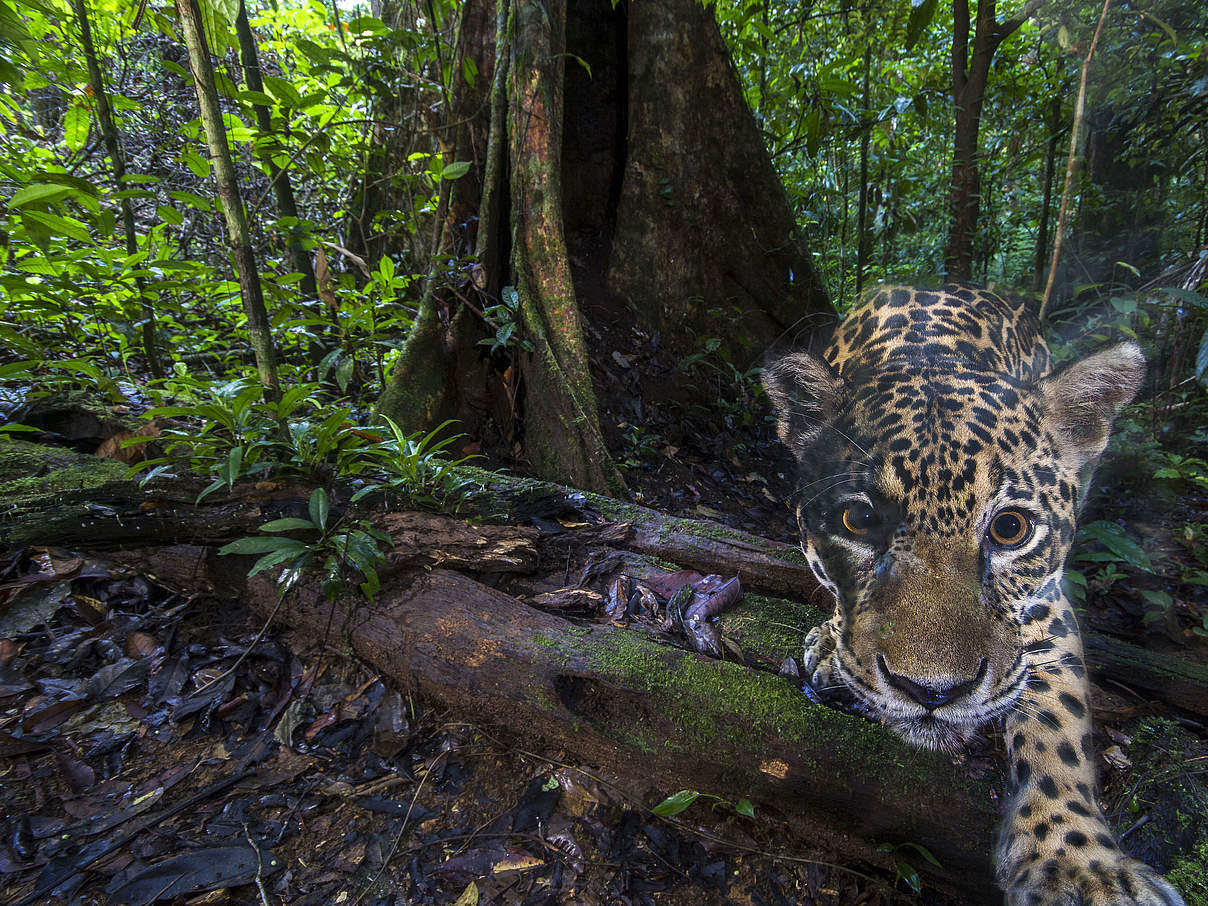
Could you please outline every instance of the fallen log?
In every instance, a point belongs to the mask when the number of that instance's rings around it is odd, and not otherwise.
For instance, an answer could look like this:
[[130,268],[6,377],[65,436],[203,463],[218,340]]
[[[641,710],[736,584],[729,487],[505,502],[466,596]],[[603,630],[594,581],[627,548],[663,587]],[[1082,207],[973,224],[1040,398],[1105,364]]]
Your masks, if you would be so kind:
[[[219,545],[255,532],[260,524],[284,516],[305,516],[310,486],[288,481],[246,483],[194,503],[207,482],[188,478],[165,478],[142,487],[120,477],[126,469],[109,460],[13,441],[0,459],[0,544],[15,547],[49,544],[98,550],[133,546],[186,544]],[[623,542],[609,535],[600,546],[643,554],[706,572],[739,576],[745,589],[826,606],[798,548],[705,520],[672,517],[650,509],[532,479],[511,477],[476,469],[463,469],[468,486],[458,512],[489,522],[506,518],[512,531],[525,530],[534,549],[557,544],[579,534],[588,545],[599,535],[600,522],[629,527]],[[1086,632],[1087,661],[1098,679],[1109,679],[1202,717],[1208,716],[1208,667],[1168,654],[1151,652],[1109,636]],[[437,566],[450,553],[447,545],[435,544],[407,556],[417,540],[429,541],[435,523],[428,523],[408,536],[399,534],[390,569],[422,562]],[[556,535],[530,529],[532,525],[554,524],[560,515],[582,522],[586,511],[594,521],[580,529],[567,529]],[[522,567],[481,561],[476,572],[522,572]],[[807,615],[815,623],[826,617],[820,610]],[[447,518],[443,526],[464,525],[461,519]],[[468,550],[470,560],[481,559],[481,551]]]

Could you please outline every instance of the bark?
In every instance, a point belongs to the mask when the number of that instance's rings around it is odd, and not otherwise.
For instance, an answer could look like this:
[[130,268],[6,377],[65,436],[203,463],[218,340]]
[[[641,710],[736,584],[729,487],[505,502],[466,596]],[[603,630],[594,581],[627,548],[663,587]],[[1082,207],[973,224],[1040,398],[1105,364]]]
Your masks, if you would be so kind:
[[634,3],[628,7],[627,51],[627,136],[619,165],[621,184],[608,271],[608,286],[628,303],[642,324],[675,354],[690,352],[695,337],[718,337],[730,362],[757,364],[772,342],[795,339],[792,332],[813,315],[825,321],[831,312],[824,287],[800,241],[783,188],[743,98],[740,85],[711,11],[693,0],[671,0],[659,3]]
[[241,289],[241,294],[260,382],[267,400],[276,400],[280,394],[271,332],[243,205],[223,123],[210,55],[205,36],[198,0],[176,0],[176,7],[181,21],[212,167],[215,172],[218,200],[226,221],[230,246]]
[[[634,337],[663,359],[677,404],[702,394],[699,380],[674,370],[676,358],[691,350],[695,338],[720,337],[719,355],[746,370],[815,314],[828,321],[831,312],[811,261],[797,242],[792,215],[742,95],[712,15],[690,0],[625,8],[600,0],[544,8],[471,0],[464,9],[461,55],[477,63],[479,93],[462,104],[454,97],[452,123],[474,125],[453,143],[453,127],[441,142],[474,168],[453,186],[439,264],[377,410],[413,432],[450,419],[492,455],[516,456],[545,477],[615,494],[622,486],[604,443],[600,406],[591,376],[614,366],[613,352],[633,354]],[[476,344],[498,326],[482,315],[514,297],[519,302],[512,341],[485,358]],[[719,134],[738,135],[736,143],[716,141]],[[630,329],[636,313],[646,332]],[[456,272],[445,263],[457,254]]]
[[871,238],[868,233],[869,179],[869,158],[873,115],[870,88],[871,44],[865,47],[862,91],[864,108],[862,114],[860,154],[860,179],[857,218],[857,258],[855,280],[855,292],[857,297],[861,296],[864,279],[864,274],[871,245]]
[[[240,58],[248,89],[263,94],[264,88],[255,37],[247,17],[246,3],[241,0],[235,24],[240,48]],[[274,154],[281,149],[274,139],[261,153],[275,198],[279,217],[298,218],[298,212],[289,173],[275,164]],[[309,299],[317,298],[316,280],[312,260],[294,228],[287,242],[292,268],[303,276],[299,286],[304,296]],[[271,139],[274,135],[270,114],[266,105],[256,103],[253,107],[258,127],[266,140]]]
[[1036,243],[1035,260],[1032,286],[1033,292],[1038,292],[1044,287],[1045,267],[1048,255],[1049,237],[1049,226],[1052,204],[1052,186],[1061,131],[1061,102],[1059,97],[1054,97],[1050,103],[1049,136],[1045,159],[1042,194],[1042,202]]
[[[119,191],[123,190],[126,165],[107,92],[92,38],[91,27],[84,0],[74,0],[74,9],[80,28],[82,45],[85,55],[89,76],[89,82],[96,104],[96,115],[113,170],[115,187]],[[143,277],[135,276],[134,281],[142,313],[142,340],[149,370],[154,378],[162,378],[165,372],[159,355],[154,309],[147,295]],[[128,256],[133,256],[139,251],[134,214],[129,198],[123,196],[119,202]]]
[[[471,168],[464,176],[443,186],[445,203],[434,225],[432,247],[440,258],[432,264],[416,318],[375,409],[409,431],[429,429],[449,418],[467,420],[464,400],[481,376],[481,368],[469,355],[480,334],[473,333],[460,314],[460,294],[474,289],[454,286],[447,269],[448,260],[471,256],[481,241],[483,217],[479,210],[489,180],[498,177],[487,165],[487,150],[491,129],[489,97],[505,72],[496,61],[497,34],[501,26],[491,1],[471,0],[463,8],[458,40],[464,58],[471,60],[479,75],[472,86],[459,78],[453,94],[450,113],[440,138],[446,165],[458,161],[470,162]],[[487,263],[483,256],[476,259],[475,273]],[[489,270],[498,275],[498,267]]]
[[516,274],[521,316],[532,350],[521,358],[524,373],[526,446],[537,474],[595,491],[620,491],[624,485],[608,454],[601,431],[575,290],[572,280],[562,220],[561,166],[565,4],[552,0],[544,6],[522,2],[514,5],[509,33],[511,54],[508,77],[508,123],[513,252],[511,264]]

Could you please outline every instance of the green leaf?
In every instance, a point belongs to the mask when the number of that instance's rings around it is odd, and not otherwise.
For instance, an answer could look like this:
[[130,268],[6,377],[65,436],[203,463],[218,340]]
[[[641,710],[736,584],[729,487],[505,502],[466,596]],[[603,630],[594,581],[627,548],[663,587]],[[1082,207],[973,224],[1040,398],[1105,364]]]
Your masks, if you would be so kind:
[[746,798],[740,798],[735,805],[735,809],[737,813],[743,816],[751,818],[755,818],[755,812],[754,807],[750,800]]
[[[1099,542],[1118,560],[1147,572],[1153,572],[1153,566],[1149,557],[1138,542],[1126,534],[1122,528],[1114,523],[1101,520],[1085,525],[1079,530],[1079,534]],[[1084,554],[1081,559],[1090,559],[1094,554]]]
[[909,842],[900,845],[899,850],[908,848],[914,851],[926,861],[937,868],[943,869],[943,866],[929,849],[921,844]]
[[356,363],[354,358],[347,357],[340,360],[335,372],[335,380],[342,393],[346,391],[353,373]]
[[70,151],[74,152],[80,150],[88,140],[91,127],[91,121],[90,112],[82,104],[76,103],[71,105],[65,113],[63,121],[64,131],[64,141]]
[[260,572],[287,560],[299,556],[298,552],[287,549],[281,549],[276,551],[268,553],[255,562],[248,572],[248,578],[251,578]]
[[454,180],[464,175],[469,171],[471,164],[465,161],[459,161],[450,164],[443,169],[441,173],[441,178],[447,180]]
[[326,490],[321,487],[316,487],[311,495],[308,504],[308,508],[311,520],[321,531],[326,529],[330,506],[330,502]]
[[265,75],[263,79],[266,89],[285,106],[296,107],[301,103],[301,96],[291,82],[277,76]]
[[208,160],[197,153],[189,150],[186,150],[181,153],[181,159],[192,172],[196,176],[201,179],[208,178],[210,171],[210,164]]
[[652,813],[661,817],[670,817],[680,814],[697,800],[701,794],[697,791],[691,790],[681,790],[665,799],[651,809]]
[[907,26],[905,42],[905,50],[908,52],[914,48],[933,19],[938,5],[938,0],[912,0],[912,7]]
[[276,537],[256,536],[238,539],[222,547],[219,551],[219,555],[232,555],[262,554],[282,550],[289,550],[294,553],[301,553],[309,549],[304,543],[297,540],[285,537]]
[[26,186],[17,191],[9,201],[8,209],[17,209],[33,203],[50,203],[68,195],[73,195],[77,193],[73,187],[46,183],[36,183]]
[[260,526],[259,530],[263,532],[281,532],[297,530],[304,530],[313,531],[318,529],[315,523],[309,520],[296,517],[286,517],[271,521]]
[[1161,611],[1164,615],[1174,604],[1172,596],[1168,593],[1164,591],[1150,590],[1140,590],[1140,594],[1145,600],[1149,604],[1154,608]]
[[166,205],[159,205],[156,209],[158,215],[162,221],[173,226],[179,226],[183,224],[184,218],[182,214],[173,207]]
[[51,234],[67,237],[88,244],[92,243],[92,237],[83,223],[75,219],[39,211],[25,210],[20,213],[23,219],[31,220],[48,230]]
[[1197,380],[1203,385],[1208,386],[1208,330],[1205,330],[1200,342],[1196,359],[1195,371]]

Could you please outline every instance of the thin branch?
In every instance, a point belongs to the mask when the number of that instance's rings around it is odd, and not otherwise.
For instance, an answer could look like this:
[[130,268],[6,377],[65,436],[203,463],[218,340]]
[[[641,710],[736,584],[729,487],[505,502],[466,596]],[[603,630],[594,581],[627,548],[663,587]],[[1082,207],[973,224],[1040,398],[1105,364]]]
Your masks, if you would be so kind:
[[1039,313],[1042,323],[1052,298],[1057,269],[1062,249],[1074,175],[1078,158],[1078,145],[1084,117],[1086,90],[1090,66],[1110,7],[1111,0],[1104,0],[1102,8],[1089,50],[1083,62],[1070,137],[1070,144],[1062,196],[1055,233],[1054,246],[1044,293]]

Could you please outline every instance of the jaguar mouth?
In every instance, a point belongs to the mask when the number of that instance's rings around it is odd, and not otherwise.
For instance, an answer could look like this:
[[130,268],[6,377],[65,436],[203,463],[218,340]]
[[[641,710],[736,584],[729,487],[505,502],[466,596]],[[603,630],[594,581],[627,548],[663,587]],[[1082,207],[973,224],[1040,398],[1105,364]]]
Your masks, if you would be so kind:
[[958,753],[973,736],[982,722],[971,723],[963,722],[957,723],[946,720],[932,713],[926,713],[915,717],[900,717],[884,720],[885,724],[905,740],[918,748],[941,751],[951,754]]
[[982,726],[1002,716],[1014,708],[1022,692],[1023,684],[1013,681],[1001,688],[994,690],[984,699],[980,696],[930,710],[901,700],[890,690],[881,689],[852,672],[836,651],[837,674],[847,689],[861,706],[859,710],[896,733],[907,742],[919,748],[954,753],[959,752]]

